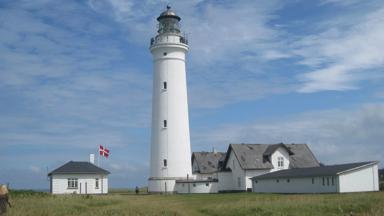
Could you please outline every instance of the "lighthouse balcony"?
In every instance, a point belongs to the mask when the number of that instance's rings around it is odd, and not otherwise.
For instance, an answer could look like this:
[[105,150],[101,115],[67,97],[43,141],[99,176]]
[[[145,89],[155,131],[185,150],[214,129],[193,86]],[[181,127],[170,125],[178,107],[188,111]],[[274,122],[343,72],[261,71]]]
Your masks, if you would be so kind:
[[150,42],[150,46],[152,46],[160,44],[167,44],[169,43],[178,44],[182,43],[180,44],[188,45],[188,41],[187,37],[178,35],[159,35],[151,39]]

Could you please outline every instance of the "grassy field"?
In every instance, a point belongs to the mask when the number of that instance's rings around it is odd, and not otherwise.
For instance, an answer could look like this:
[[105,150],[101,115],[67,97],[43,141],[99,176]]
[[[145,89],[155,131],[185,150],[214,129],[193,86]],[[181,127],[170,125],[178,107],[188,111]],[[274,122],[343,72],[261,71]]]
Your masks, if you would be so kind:
[[384,192],[344,194],[306,195],[286,195],[243,193],[219,194],[168,195],[135,195],[129,192],[117,191],[109,195],[91,196],[67,195],[54,196],[45,193],[27,192],[19,192],[15,191],[10,194],[13,208],[9,209],[9,215],[19,216],[38,215],[36,216],[71,215],[79,216],[84,215],[100,216],[117,215],[188,215],[192,216],[197,215],[227,216],[232,215],[327,215],[375,215],[380,216],[384,215]]

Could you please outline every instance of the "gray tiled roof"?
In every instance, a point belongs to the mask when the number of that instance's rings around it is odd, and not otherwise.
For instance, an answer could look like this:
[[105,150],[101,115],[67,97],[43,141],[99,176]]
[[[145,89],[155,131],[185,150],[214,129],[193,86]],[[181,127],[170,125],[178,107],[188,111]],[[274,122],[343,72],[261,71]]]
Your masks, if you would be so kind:
[[335,176],[349,170],[356,169],[361,167],[379,163],[377,161],[369,162],[363,162],[343,164],[316,167],[298,168],[282,170],[265,174],[263,175],[253,177],[253,179],[262,179],[279,178],[283,178],[304,177],[327,176]]
[[53,174],[109,174],[110,172],[99,167],[89,162],[79,162],[71,161],[67,163],[49,173],[48,176],[52,175]]
[[219,160],[224,158],[226,153],[224,152],[193,152],[192,157],[192,162],[194,159],[197,163],[199,169],[199,173],[205,174],[217,172],[218,170],[218,168]]
[[224,163],[225,165],[232,150],[237,158],[239,162],[242,169],[272,169],[273,166],[269,160],[268,154],[272,154],[271,151],[275,151],[279,146],[283,145],[290,150],[290,168],[314,167],[319,166],[319,163],[311,151],[306,144],[284,144],[279,144],[230,144],[225,159]]

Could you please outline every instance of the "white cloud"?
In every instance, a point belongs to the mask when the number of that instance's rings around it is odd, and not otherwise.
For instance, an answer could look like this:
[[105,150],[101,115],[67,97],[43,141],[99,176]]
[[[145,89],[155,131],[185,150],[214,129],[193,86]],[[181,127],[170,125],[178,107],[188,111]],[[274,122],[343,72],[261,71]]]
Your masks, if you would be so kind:
[[[260,1],[228,2],[221,4],[214,3],[207,1],[178,1],[171,5],[181,17],[182,30],[188,34],[190,46],[187,69],[189,80],[194,80],[189,84],[189,89],[192,107],[203,108],[213,108],[245,100],[249,101],[261,98],[267,95],[285,92],[293,87],[285,85],[285,79],[278,78],[271,72],[267,73],[263,70],[262,63],[267,61],[288,58],[291,54],[282,52],[279,48],[278,38],[280,34],[279,29],[266,24],[276,17],[272,14],[282,6],[282,2],[275,1]],[[111,0],[105,1],[89,1],[91,8],[100,13],[109,15],[117,21],[122,23],[127,30],[127,38],[147,48],[149,39],[156,34],[156,18],[165,8],[166,3],[150,1],[130,2],[128,9]],[[262,82],[260,76],[261,72],[270,83]],[[104,7],[103,4],[114,5],[114,7]]]
[[327,90],[347,90],[359,88],[359,81],[382,79],[384,75],[379,75],[375,70],[384,68],[384,57],[381,52],[384,48],[384,8],[379,8],[359,18],[355,24],[346,19],[344,23],[339,20],[336,23],[328,22],[330,26],[323,32],[317,35],[306,36],[294,44],[296,54],[304,58],[300,63],[315,69],[297,77],[303,82],[302,87],[297,90],[300,92],[313,92]]

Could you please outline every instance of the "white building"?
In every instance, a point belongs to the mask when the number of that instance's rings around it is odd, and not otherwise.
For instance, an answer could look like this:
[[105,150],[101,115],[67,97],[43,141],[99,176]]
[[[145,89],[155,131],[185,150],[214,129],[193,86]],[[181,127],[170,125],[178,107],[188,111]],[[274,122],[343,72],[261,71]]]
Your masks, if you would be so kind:
[[89,162],[79,162],[71,161],[54,170],[47,175],[50,177],[50,192],[53,194],[108,194],[108,176],[109,172]]
[[179,23],[180,17],[167,6],[167,10],[160,14],[157,19],[159,23],[157,36],[151,39],[150,48],[153,58],[153,87],[152,110],[151,148],[150,175],[148,185],[148,189],[150,193],[174,193],[176,180],[188,179],[192,177],[190,140],[186,78],[185,59],[188,49],[187,39],[181,33]]
[[378,162],[358,162],[360,163],[355,163],[316,167],[291,169],[274,172],[263,175],[253,177],[252,180],[254,192],[265,193],[337,193],[354,192],[379,191]]
[[196,181],[189,180],[187,185],[185,181],[177,181],[177,192],[180,193],[179,189],[184,193],[207,193],[234,191],[252,191],[252,182],[250,178],[259,175],[279,170],[292,168],[313,167],[319,166],[319,163],[306,144],[281,144],[230,144],[227,152],[194,152],[192,155],[192,161],[193,173],[196,177]]
[[282,143],[278,144],[230,144],[218,175],[219,175],[219,191],[252,191],[252,182],[250,178],[267,173],[279,170],[292,168],[313,167],[319,166],[319,163],[306,144],[285,144]]

